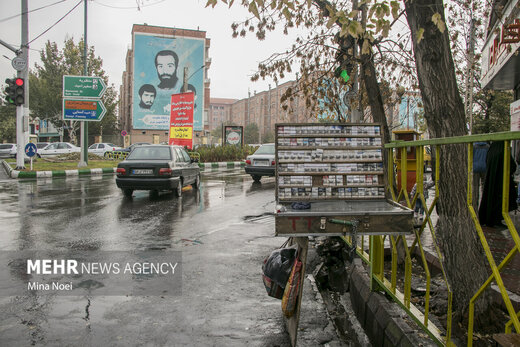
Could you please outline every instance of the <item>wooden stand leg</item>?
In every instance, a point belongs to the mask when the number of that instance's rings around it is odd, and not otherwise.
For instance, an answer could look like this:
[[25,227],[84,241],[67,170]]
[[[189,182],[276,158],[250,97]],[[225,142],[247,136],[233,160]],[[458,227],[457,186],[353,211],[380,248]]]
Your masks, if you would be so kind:
[[286,324],[287,330],[289,334],[292,346],[295,347],[297,342],[297,334],[299,322],[301,305],[304,283],[306,267],[306,262],[308,247],[308,237],[294,237],[292,244],[297,243],[300,248],[300,260],[302,263],[301,276],[300,280],[301,286],[298,296],[297,301],[295,312],[289,319],[283,316]]

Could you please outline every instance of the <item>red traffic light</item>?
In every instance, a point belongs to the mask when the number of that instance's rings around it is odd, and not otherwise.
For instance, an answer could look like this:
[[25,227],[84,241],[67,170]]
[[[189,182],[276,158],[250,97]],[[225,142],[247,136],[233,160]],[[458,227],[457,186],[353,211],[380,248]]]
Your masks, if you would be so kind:
[[21,78],[16,78],[15,80],[15,84],[18,86],[23,86],[24,84],[24,80]]

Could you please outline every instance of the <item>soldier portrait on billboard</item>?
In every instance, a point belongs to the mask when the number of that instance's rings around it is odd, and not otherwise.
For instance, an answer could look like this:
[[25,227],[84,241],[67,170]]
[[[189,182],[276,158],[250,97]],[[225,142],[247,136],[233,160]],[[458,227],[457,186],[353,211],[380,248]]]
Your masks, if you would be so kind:
[[158,84],[158,88],[163,89],[173,89],[176,85],[178,80],[177,73],[177,68],[179,63],[179,59],[177,55],[174,51],[170,50],[161,50],[155,57],[155,65],[160,83]]
[[196,110],[197,106],[196,102],[197,98],[197,93],[195,88],[192,84],[188,84],[187,87],[188,93],[189,91],[193,92],[194,96],[194,110]]
[[[204,38],[181,37],[172,35],[160,36],[149,33],[136,33],[134,35],[132,114],[132,125],[134,129],[142,129],[169,130],[171,113],[171,96],[180,93],[183,86],[182,74],[186,68],[189,76],[187,82],[191,85],[187,89],[194,92],[196,101],[194,106],[193,125],[195,131],[202,131],[204,127],[203,116],[204,106],[204,70],[199,68],[205,64],[205,46],[206,42]],[[150,86],[155,87],[154,91]]]
[[155,100],[156,96],[156,90],[154,86],[150,84],[145,84],[140,87],[138,94],[139,93],[140,100],[139,107],[143,109],[150,109],[152,106]]

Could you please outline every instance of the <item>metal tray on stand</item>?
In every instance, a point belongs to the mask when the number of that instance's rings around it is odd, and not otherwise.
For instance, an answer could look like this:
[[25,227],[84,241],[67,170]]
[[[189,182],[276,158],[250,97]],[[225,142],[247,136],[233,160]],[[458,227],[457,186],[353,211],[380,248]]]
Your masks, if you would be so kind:
[[284,237],[323,236],[339,236],[351,233],[351,228],[340,221],[355,223],[357,227],[355,232],[359,235],[388,235],[411,234],[413,230],[413,210],[389,200],[378,199],[359,201],[354,200],[334,201],[323,201],[311,202],[309,209],[293,209],[290,204],[281,204],[275,214],[275,235]]

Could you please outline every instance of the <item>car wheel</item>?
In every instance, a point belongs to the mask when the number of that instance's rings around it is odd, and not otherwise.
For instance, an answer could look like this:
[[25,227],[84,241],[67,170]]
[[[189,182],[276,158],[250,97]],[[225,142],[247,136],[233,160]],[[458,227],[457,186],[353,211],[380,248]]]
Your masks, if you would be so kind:
[[130,197],[128,198],[132,197],[133,191],[133,189],[123,189],[123,195],[124,193],[125,197]]
[[176,189],[175,190],[175,194],[177,197],[181,197],[182,195],[182,188],[183,184],[182,180],[180,180]]
[[159,195],[159,191],[157,190],[151,190],[150,192],[150,196],[155,198],[156,197],[160,196]]
[[261,178],[261,176],[257,175],[251,175],[252,179],[256,182],[260,182]]
[[193,185],[191,186],[195,189],[198,190],[200,187],[200,174],[197,174],[196,179]]

